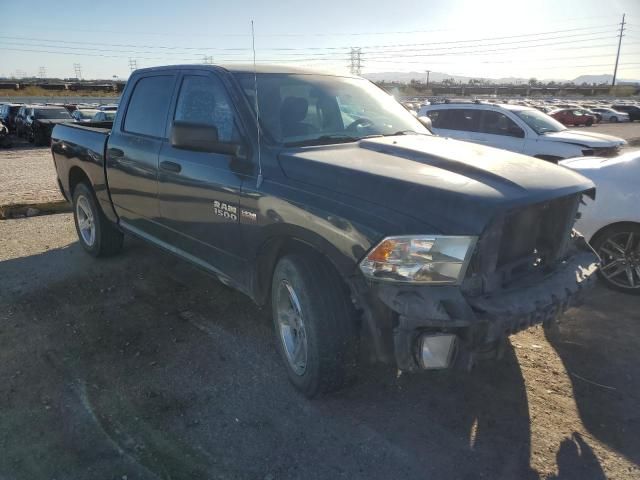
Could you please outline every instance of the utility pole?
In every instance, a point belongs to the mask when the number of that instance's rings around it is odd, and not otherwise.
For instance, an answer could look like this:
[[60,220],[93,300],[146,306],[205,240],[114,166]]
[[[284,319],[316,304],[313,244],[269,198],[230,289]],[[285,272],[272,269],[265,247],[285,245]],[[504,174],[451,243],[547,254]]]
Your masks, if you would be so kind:
[[74,63],[73,65],[74,69],[75,77],[77,80],[81,80],[82,78],[81,68],[81,64],[77,63]]
[[42,67],[39,67],[39,76],[41,79],[45,79],[46,77],[46,68],[44,66],[40,66]]
[[621,46],[621,42],[625,28],[625,15],[627,14],[623,14],[622,21],[620,25],[619,42],[617,52],[615,65],[612,82],[612,87],[615,87],[619,59]]
[[350,53],[350,72],[355,75],[360,75],[361,71],[361,48],[353,48],[352,46]]
[[426,87],[428,90],[429,84],[430,70],[426,70],[426,75],[427,73],[426,80]]
[[129,64],[130,71],[132,72],[138,68],[137,64],[137,60],[132,58],[129,58],[128,64]]

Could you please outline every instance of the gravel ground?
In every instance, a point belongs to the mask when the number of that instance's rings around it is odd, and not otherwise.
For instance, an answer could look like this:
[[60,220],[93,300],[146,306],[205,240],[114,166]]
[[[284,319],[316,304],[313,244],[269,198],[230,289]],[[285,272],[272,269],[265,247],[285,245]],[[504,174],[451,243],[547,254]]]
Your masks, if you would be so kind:
[[571,310],[565,322],[553,333],[537,328],[514,336],[503,361],[482,363],[472,374],[442,372],[398,376],[394,370],[377,366],[364,367],[357,384],[342,393],[309,402],[290,387],[274,348],[269,317],[246,299],[175,258],[128,238],[123,254],[108,260],[95,260],[85,255],[76,241],[70,214],[0,221],[0,452],[0,479],[323,479],[330,478],[397,479],[640,479],[640,390],[639,363],[640,312],[636,298],[597,288],[583,307]]
[[23,204],[46,203],[64,200],[57,186],[55,169],[49,148],[35,147],[22,143],[10,149],[0,150],[0,207],[15,204]]

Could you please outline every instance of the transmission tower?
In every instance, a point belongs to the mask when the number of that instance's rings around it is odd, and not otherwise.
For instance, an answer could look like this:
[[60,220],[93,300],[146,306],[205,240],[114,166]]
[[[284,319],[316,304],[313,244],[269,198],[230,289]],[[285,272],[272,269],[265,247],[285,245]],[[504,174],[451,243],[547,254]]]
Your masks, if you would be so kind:
[[360,75],[361,71],[361,48],[354,48],[352,47],[350,51],[350,72],[355,75]]
[[75,74],[75,78],[78,80],[81,80],[82,78],[81,65],[82,64],[76,63],[73,64]]
[[203,63],[206,64],[212,65],[214,63],[213,60],[213,56],[203,56]]
[[136,59],[129,58],[129,67],[131,72],[132,72],[138,68]]
[[40,66],[39,69],[39,77],[43,79],[46,78],[46,68],[44,66]]

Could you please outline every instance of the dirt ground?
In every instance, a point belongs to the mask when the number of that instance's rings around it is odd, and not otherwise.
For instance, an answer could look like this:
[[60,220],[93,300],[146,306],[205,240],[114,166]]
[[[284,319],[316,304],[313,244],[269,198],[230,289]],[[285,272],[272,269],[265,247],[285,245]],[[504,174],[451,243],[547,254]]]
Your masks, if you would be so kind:
[[130,238],[122,254],[109,260],[93,260],[78,247],[70,214],[0,221],[0,479],[325,479],[329,478],[398,479],[640,479],[640,351],[640,299],[597,288],[583,307],[572,310],[557,331],[531,330],[514,336],[503,360],[483,363],[470,374],[442,372],[398,376],[394,370],[378,366],[363,367],[358,383],[344,392],[310,402],[296,393],[289,384],[274,347],[268,314],[252,305],[242,294],[232,291],[184,263]]
[[57,186],[56,173],[50,151],[47,147],[34,147],[23,141],[16,141],[16,146],[9,149],[0,149],[0,207],[15,204],[31,204],[61,201],[63,198]]

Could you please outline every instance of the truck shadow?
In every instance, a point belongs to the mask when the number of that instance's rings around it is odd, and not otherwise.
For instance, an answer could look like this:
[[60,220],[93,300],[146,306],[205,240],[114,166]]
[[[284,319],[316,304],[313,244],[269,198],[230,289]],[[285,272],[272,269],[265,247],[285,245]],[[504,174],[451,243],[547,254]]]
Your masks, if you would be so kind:
[[[32,256],[0,262],[0,352],[0,380],[5,386],[0,397],[0,432],[12,432],[1,440],[0,475],[9,478],[80,478],[88,471],[93,478],[265,478],[453,478],[532,479],[540,476],[531,466],[531,422],[525,382],[513,349],[508,348],[503,361],[483,364],[471,374],[443,372],[399,376],[389,368],[365,367],[358,384],[341,393],[309,402],[290,387],[274,348],[269,315],[238,294],[178,260],[129,239],[124,253],[113,259],[96,261],[84,255],[78,244]],[[558,450],[559,478],[571,478],[575,472],[588,471],[586,478],[598,478],[598,461],[577,434]],[[599,420],[594,409],[588,421]]]
[[619,452],[635,463],[640,465],[640,415],[637,407],[640,400],[640,378],[632,373],[640,362],[640,311],[638,307],[638,297],[614,292],[600,285],[581,308],[570,311],[559,327],[546,333],[547,339],[559,355],[571,380],[577,408],[584,425],[591,435]]

